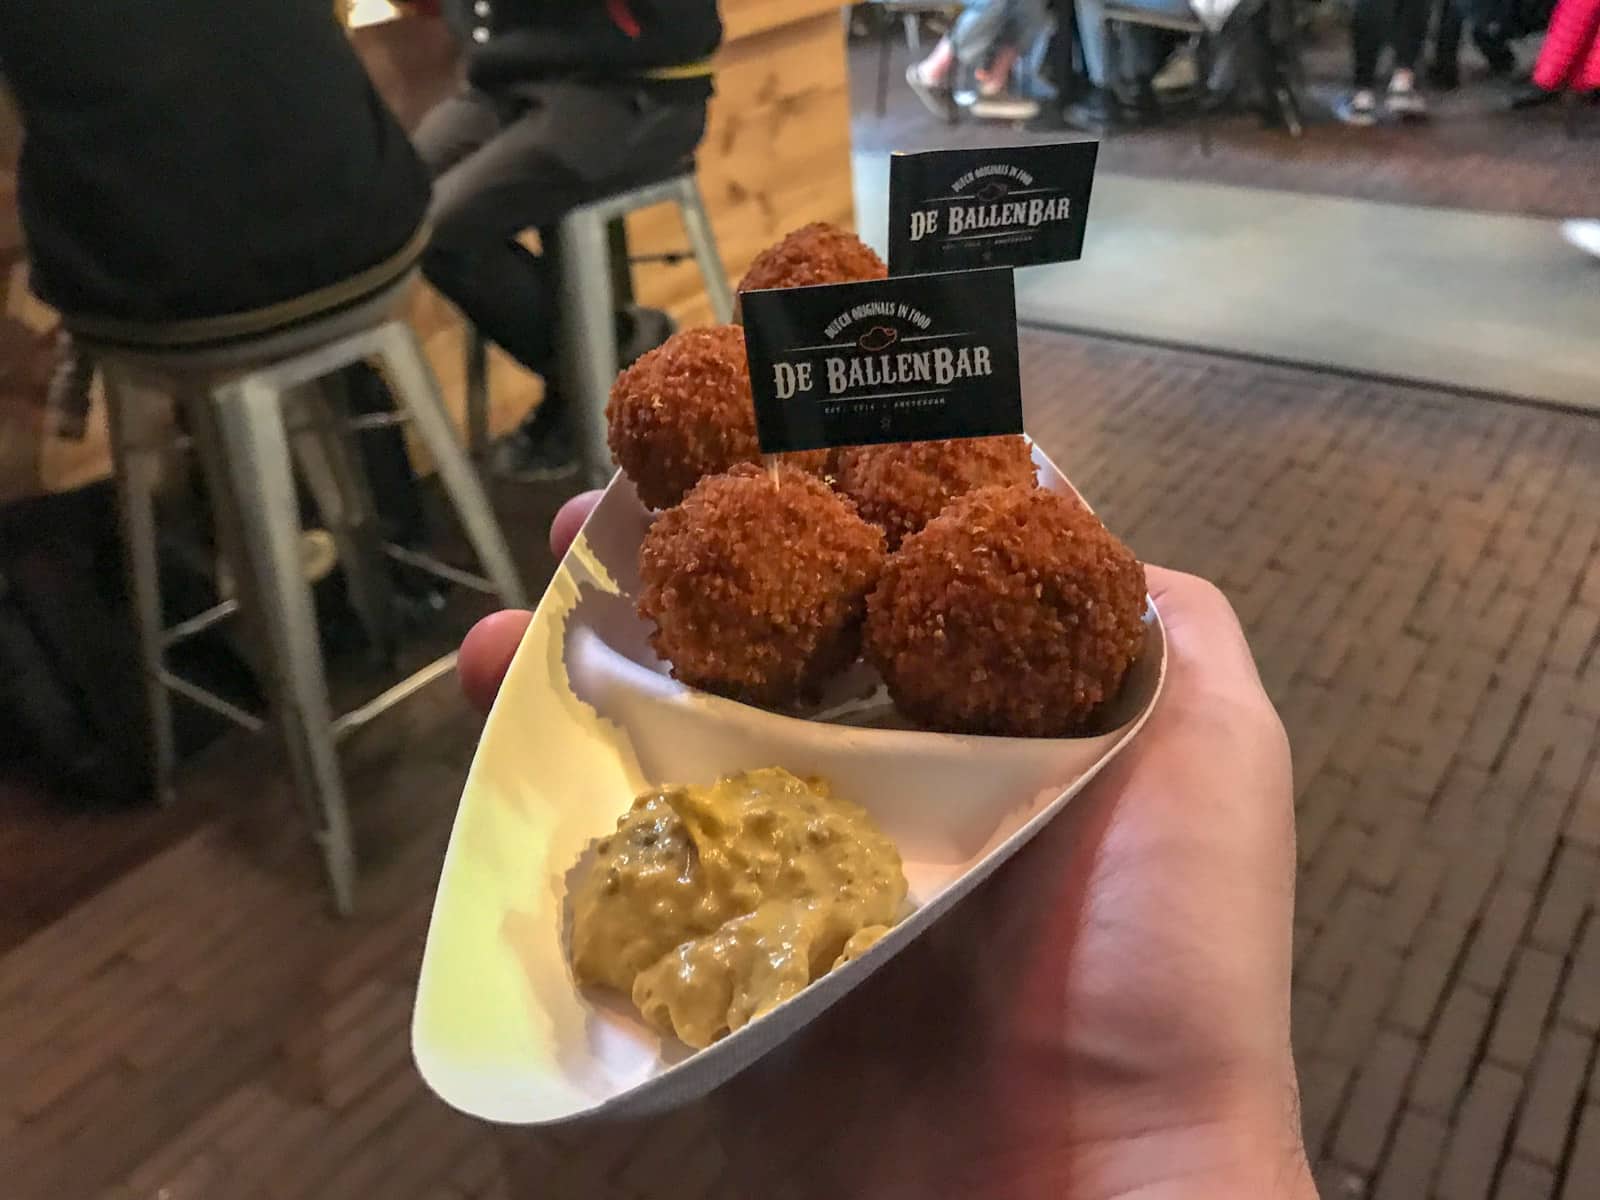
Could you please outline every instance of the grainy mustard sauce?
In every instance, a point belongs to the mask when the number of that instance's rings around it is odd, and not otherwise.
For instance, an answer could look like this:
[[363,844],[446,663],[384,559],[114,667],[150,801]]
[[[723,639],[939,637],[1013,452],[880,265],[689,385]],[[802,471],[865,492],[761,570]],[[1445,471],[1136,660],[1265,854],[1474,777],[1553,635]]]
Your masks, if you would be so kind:
[[728,777],[708,788],[673,786],[642,794],[618,823],[617,832],[597,843],[594,864],[578,881],[573,896],[572,961],[577,982],[622,990],[653,1026],[698,1049],[760,1016],[830,970],[867,950],[901,916],[907,887],[898,850],[858,805],[834,796],[823,780],[803,780],[778,767]]

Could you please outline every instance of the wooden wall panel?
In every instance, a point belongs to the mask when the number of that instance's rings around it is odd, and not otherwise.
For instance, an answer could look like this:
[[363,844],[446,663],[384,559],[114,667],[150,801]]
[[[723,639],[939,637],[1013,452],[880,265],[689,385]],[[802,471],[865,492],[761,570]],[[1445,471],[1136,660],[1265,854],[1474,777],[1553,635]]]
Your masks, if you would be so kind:
[[[850,105],[843,33],[837,9],[829,8],[793,23],[730,43],[719,57],[717,91],[698,161],[700,181],[724,263],[736,282],[756,254],[796,226],[820,219],[847,226],[853,223],[850,141]],[[641,302],[669,309],[683,325],[710,319],[696,267],[688,261],[673,266],[653,265],[638,268],[635,281]],[[629,221],[630,243],[636,252],[657,252],[685,246],[674,211],[665,207],[637,214]]]

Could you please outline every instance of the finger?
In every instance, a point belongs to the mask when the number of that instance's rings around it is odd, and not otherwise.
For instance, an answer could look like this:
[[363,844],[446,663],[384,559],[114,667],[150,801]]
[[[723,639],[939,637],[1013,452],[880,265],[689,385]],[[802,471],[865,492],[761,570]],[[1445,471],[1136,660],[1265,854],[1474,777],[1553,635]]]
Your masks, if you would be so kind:
[[480,619],[464,638],[457,661],[457,672],[463,692],[470,705],[486,714],[492,705],[518,646],[532,618],[532,613],[520,610],[504,610]]
[[589,491],[569,499],[561,508],[552,521],[550,533],[550,547],[557,560],[564,556],[589,516],[597,505],[602,495],[601,491]]
[[1201,666],[1218,681],[1225,679],[1260,685],[1259,674],[1244,631],[1227,597],[1214,585],[1202,578],[1152,565],[1146,565],[1147,586],[1161,618],[1171,654],[1185,663]]

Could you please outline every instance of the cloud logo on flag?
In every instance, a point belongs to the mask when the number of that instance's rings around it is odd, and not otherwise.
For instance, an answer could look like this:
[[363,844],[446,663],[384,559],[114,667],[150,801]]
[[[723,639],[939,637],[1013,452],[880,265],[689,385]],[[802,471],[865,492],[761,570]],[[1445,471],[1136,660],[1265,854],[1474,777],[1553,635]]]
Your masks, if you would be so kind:
[[893,328],[885,326],[874,326],[861,334],[857,340],[858,347],[863,351],[873,353],[884,351],[897,342],[899,333]]

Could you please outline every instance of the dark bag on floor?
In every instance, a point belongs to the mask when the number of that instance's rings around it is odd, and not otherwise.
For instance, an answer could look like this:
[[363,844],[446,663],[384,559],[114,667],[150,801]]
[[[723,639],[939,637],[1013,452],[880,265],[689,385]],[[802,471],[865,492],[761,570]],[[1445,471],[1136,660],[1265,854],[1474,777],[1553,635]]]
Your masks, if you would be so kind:
[[[149,799],[150,777],[145,696],[131,619],[126,601],[115,502],[111,485],[103,482],[74,492],[35,497],[0,510],[0,720],[13,735],[5,739],[8,758],[21,760],[61,798],[75,803],[126,804]],[[176,647],[169,656],[173,669],[246,705],[258,703],[252,677],[218,629]],[[163,600],[167,621],[181,620],[214,603],[214,595],[185,568],[163,569]],[[174,728],[180,753],[194,752],[228,726],[209,712],[181,702],[174,705]]]

